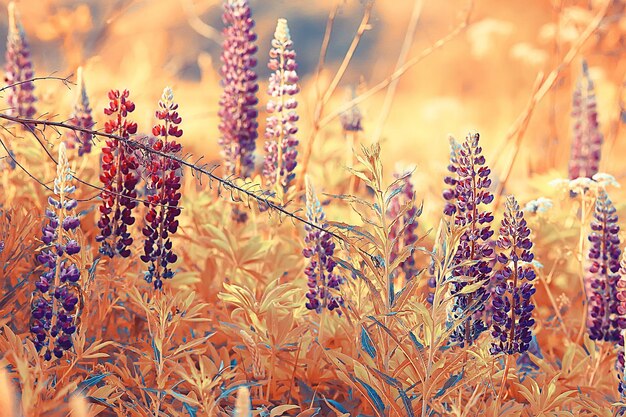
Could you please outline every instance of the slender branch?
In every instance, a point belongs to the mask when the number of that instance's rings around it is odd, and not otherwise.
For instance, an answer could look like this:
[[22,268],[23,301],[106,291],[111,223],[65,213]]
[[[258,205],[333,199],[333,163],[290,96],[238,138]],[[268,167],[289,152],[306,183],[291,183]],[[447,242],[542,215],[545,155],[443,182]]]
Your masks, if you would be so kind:
[[[2,139],[0,139],[0,145],[4,148],[7,153],[8,157],[21,169],[29,176],[38,183],[49,191],[54,191],[49,186],[30,173],[29,171],[22,166],[8,148]],[[6,127],[2,126],[3,129],[7,130]]]
[[71,74],[66,77],[59,77],[51,75],[47,76],[35,77],[10,84],[4,86],[4,87],[0,88],[0,92],[2,92],[15,87],[22,84],[43,80],[53,80],[60,81],[69,89],[71,89],[70,85],[76,85],[72,82],[70,80],[73,74]]
[[[581,50],[584,44],[590,37],[594,33],[598,30],[608,10],[611,0],[605,0],[599,11],[576,41],[572,45],[559,64],[545,77],[540,85],[533,93],[526,107],[513,124],[506,137],[494,154],[493,167],[498,163],[503,153],[504,149],[515,136],[517,148],[523,139],[525,130],[536,106],[552,88],[558,79],[561,72],[568,67]],[[514,164],[519,153],[515,151],[502,177],[495,195],[499,196],[504,190]]]
[[471,0],[463,21],[452,31],[432,44],[431,46],[425,49],[418,55],[409,60],[397,70],[386,78],[371,88],[349,101],[345,103],[332,113],[324,117],[320,122],[320,128],[324,127],[343,113],[349,110],[356,105],[366,100],[377,93],[381,91],[391,84],[394,80],[405,74],[408,70],[439,49],[463,32],[470,24],[470,19],[473,6],[473,0]]
[[206,38],[219,44],[221,41],[221,36],[219,31],[206,23],[200,19],[200,18],[194,9],[193,1],[189,0],[181,0],[182,5],[190,27],[202,36]]
[[[332,81],[326,90],[322,98],[317,100],[313,118],[313,127],[306,146],[302,161],[302,167],[300,175],[298,179],[297,188],[299,190],[303,189],[305,175],[307,171],[314,143],[321,127],[320,121],[325,107],[335,91],[339,83],[343,77],[356,50],[365,31],[370,30],[370,25],[369,21],[374,4],[374,0],[371,0],[366,4],[362,19],[350,46]],[[322,69],[336,12],[336,7],[330,14],[322,47],[322,51],[318,68],[318,77]]]
[[[84,180],[73,174],[71,174],[76,181],[89,187],[98,190],[99,193],[87,198],[80,199],[76,197],[75,201],[90,201],[99,196],[102,191],[105,191],[110,194],[121,197],[122,195],[114,191],[108,190]],[[22,165],[10,151],[4,142],[0,140],[0,144],[6,151],[9,158],[22,170],[34,180],[49,191],[54,191],[45,183],[36,177]],[[43,136],[43,131],[32,126],[26,126],[26,121],[23,124],[30,133],[31,133],[46,153],[49,159],[56,165],[57,161],[35,132],[40,132]],[[127,196],[123,196],[124,197],[139,203],[151,203],[144,199],[138,198],[134,198]],[[177,208],[184,209],[183,207],[160,204],[161,207],[170,208]],[[0,125],[0,127],[13,136],[16,136],[4,126]],[[59,131],[55,129],[57,134],[62,135]],[[81,129],[73,129],[77,131]],[[71,125],[66,126],[71,127]]]
[[[410,18],[405,36],[394,70],[397,71],[405,62],[414,39],[417,26],[423,6],[423,0],[415,0],[412,14]],[[378,142],[382,133],[386,121],[389,115],[397,87],[399,83],[399,78],[397,78],[391,82],[388,87],[376,129],[372,137],[372,142]]]
[[[128,138],[75,126],[66,123],[49,120],[23,118],[0,113],[0,118],[27,126],[41,125],[42,126],[76,131],[107,138],[116,139],[124,143],[131,148],[141,150],[145,152],[167,158],[191,169],[192,173],[202,174],[208,177],[211,181],[215,181],[222,187],[231,192],[231,197],[234,201],[237,196],[242,195],[246,197],[248,201],[255,200],[258,204],[265,205],[280,214],[313,228],[327,233],[334,238],[347,244],[349,244],[343,237],[332,231],[315,224],[300,216],[295,212],[290,211],[284,206],[279,205],[269,200],[267,196],[271,195],[268,191],[263,191],[258,193],[252,190],[257,184],[236,184],[233,179],[220,177],[213,172],[218,166],[215,166],[209,169],[204,166],[197,165],[185,159],[160,151],[155,150],[144,144]],[[369,253],[359,248],[357,249],[371,257]]]

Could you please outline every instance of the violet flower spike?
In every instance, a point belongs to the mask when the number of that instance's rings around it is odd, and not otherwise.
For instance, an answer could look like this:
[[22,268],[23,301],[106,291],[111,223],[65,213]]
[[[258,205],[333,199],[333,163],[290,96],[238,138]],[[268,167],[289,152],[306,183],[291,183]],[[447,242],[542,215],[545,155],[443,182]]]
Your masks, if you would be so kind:
[[[306,235],[305,240],[306,246],[302,252],[304,257],[310,260],[304,271],[308,278],[308,285],[309,290],[306,296],[307,300],[305,305],[308,309],[321,313],[324,309],[335,310],[341,316],[341,307],[344,303],[343,298],[337,293],[344,279],[334,272],[335,264],[333,257],[335,246],[331,234],[305,224]],[[306,176],[306,215],[309,222],[326,229],[325,216],[309,177]]]
[[[461,148],[456,152],[456,159],[454,187],[454,222],[456,226],[467,228],[462,236],[454,258],[455,267],[450,278],[452,285],[451,293],[455,298],[449,313],[449,321],[453,324],[461,322],[452,333],[451,342],[464,346],[466,342],[471,345],[486,328],[483,318],[483,313],[489,294],[487,286],[491,277],[492,268],[491,260],[494,250],[490,243],[493,232],[490,227],[494,215],[480,207],[493,202],[493,196],[488,190],[491,184],[489,177],[490,171],[486,164],[479,142],[479,133],[468,135]],[[465,286],[482,283],[478,288],[468,293],[460,293]]]
[[299,93],[296,57],[286,19],[278,19],[270,54],[269,69],[273,71],[269,79],[268,92],[270,98],[266,107],[268,114],[265,135],[266,140],[265,147],[266,155],[263,170],[266,186],[271,187],[278,183],[284,191],[287,191],[295,177],[295,173],[298,141],[295,136],[298,130],[296,123],[300,118],[295,110],[298,104],[295,96]]
[[[417,216],[419,216],[419,208],[415,204],[415,193],[413,184],[411,180],[411,173],[400,174],[396,173],[393,177],[398,178],[404,177],[401,184],[397,187],[403,188],[390,201],[387,215],[389,219],[393,220],[399,215],[403,206],[412,200],[413,206],[405,212],[401,218],[392,225],[389,237],[393,243],[392,250],[390,254],[390,262],[393,262],[399,254],[402,248],[408,246],[415,244],[418,240],[418,236],[416,232],[418,225]],[[418,269],[415,263],[415,259],[412,253],[406,260],[400,263],[399,268],[404,272],[406,280],[409,280],[418,274]]]
[[494,275],[495,287],[492,297],[492,335],[493,339],[490,351],[493,355],[501,353],[509,355],[526,352],[529,348],[532,340],[532,334],[531,329],[535,322],[532,316],[534,305],[531,299],[536,290],[531,282],[537,277],[531,263],[534,258],[531,249],[533,245],[530,238],[530,231],[519,205],[513,196],[509,196],[506,200],[504,217],[496,244],[500,251],[496,259],[501,266]]
[[5,83],[9,86],[7,94],[8,114],[14,116],[26,118],[31,118],[35,115],[36,111],[34,104],[36,100],[34,93],[34,72],[31,58],[29,45],[26,39],[24,30],[20,21],[16,5],[13,1],[8,4],[9,26],[9,30],[7,38],[5,73]]
[[456,141],[454,137],[450,136],[449,138],[450,148],[450,161],[447,169],[450,174],[444,177],[444,183],[448,186],[443,192],[443,196],[446,201],[443,212],[447,216],[451,216],[456,213],[456,200],[457,194],[456,190],[457,180],[457,168],[458,164],[457,155],[462,146]]
[[[79,67],[77,71],[77,84],[79,89],[73,112],[68,124],[84,129],[91,130],[95,124],[92,115],[92,111],[86,89],[85,82],[83,75],[83,68]],[[85,132],[70,130],[67,134],[69,139],[68,144],[69,149],[77,147],[79,157],[91,152],[93,135]]]
[[[145,237],[143,254],[140,259],[149,266],[145,274],[146,281],[153,284],[155,289],[162,289],[163,279],[170,279],[175,275],[170,266],[177,261],[177,256],[174,252],[171,237],[178,230],[179,222],[177,218],[181,212],[179,205],[181,194],[180,190],[182,173],[180,163],[170,158],[155,154],[147,169],[149,188],[155,192],[146,197],[148,210],[145,217],[145,226],[142,231]],[[182,146],[171,138],[180,138],[184,132],[178,127],[182,120],[177,111],[178,106],[174,101],[173,90],[167,86],[163,92],[156,115],[160,123],[154,126],[152,133],[157,139],[152,145],[152,150],[174,156],[179,155],[182,150]]]
[[589,73],[587,63],[583,60],[583,79],[587,86],[586,91],[584,91],[582,81],[578,82],[574,91],[572,103],[573,135],[569,165],[569,179],[573,180],[580,177],[592,178],[598,171],[601,158],[601,150],[604,138],[599,128],[597,106],[594,85]]
[[[622,329],[620,338],[621,340],[618,346],[619,349],[616,360],[615,367],[618,377],[618,390],[620,394],[622,403],[626,401],[626,362],[625,364],[626,350],[624,342],[626,335],[626,329]],[[623,407],[621,410],[622,416],[626,411],[626,407]],[[622,265],[624,264],[622,261]]]
[[[450,150],[450,161],[447,167],[449,174],[444,177],[444,182],[447,188],[445,188],[442,194],[444,198],[445,202],[443,213],[446,216],[453,216],[456,212],[456,198],[457,194],[456,190],[457,180],[457,167],[458,165],[457,154],[461,148],[461,146],[454,137],[450,136],[449,138]],[[436,287],[435,268],[434,261],[432,259],[428,269],[429,277],[427,282],[429,289],[435,289]],[[430,304],[432,304],[434,300],[434,291],[428,290],[426,301]]]
[[[135,222],[133,211],[137,205],[137,192],[136,187],[139,181],[139,164],[135,149],[125,141],[107,137],[106,146],[102,148],[102,170],[100,179],[103,184],[100,196],[102,201],[99,210],[101,215],[98,224],[101,233],[96,237],[96,241],[101,243],[100,252],[112,258],[117,255],[126,258],[131,255],[130,247],[133,242],[130,228]],[[112,90],[108,92],[109,105],[103,112],[112,118],[105,122],[104,129],[106,134],[113,134],[130,141],[130,135],[137,133],[137,124],[127,119],[128,114],[135,110],[135,104],[129,98],[129,91],[125,90],[121,93],[117,90]]]
[[[615,365],[619,379],[618,386],[618,390],[621,396],[623,402],[626,400],[626,365],[625,361],[626,347],[626,328],[622,327],[620,331],[620,337],[617,345],[619,349]],[[619,279],[616,286],[616,313],[622,322],[626,316],[626,251],[623,251],[620,264]]]
[[248,0],[225,0],[224,4],[223,21],[225,25],[223,32],[224,38],[221,57],[222,65],[221,70],[223,91],[219,102],[220,106],[219,115],[221,119],[219,126],[221,137],[219,143],[222,147],[222,154],[224,161],[225,174],[243,177],[249,177],[254,169],[254,153],[256,145],[258,124],[257,120],[258,114],[256,107],[258,103],[257,95],[258,89],[257,76],[254,69],[257,63],[255,56],[257,49],[255,43],[257,36],[253,29],[255,24],[252,18]]
[[71,184],[73,178],[68,163],[65,144],[61,143],[58,156],[57,176],[54,181],[55,198],[49,198],[49,207],[46,211],[47,224],[42,228],[42,240],[45,246],[37,257],[43,271],[35,284],[36,289],[31,302],[31,310],[30,329],[36,349],[41,352],[45,360],[51,360],[53,355],[58,358],[63,357],[64,353],[72,348],[73,344],[72,338],[77,329],[77,307],[80,292],[79,283],[81,274],[74,257],[81,249],[77,239],[80,222],[75,214],[76,200],[70,198],[71,193],[76,189]]
[[619,342],[621,338],[621,330],[626,329],[626,311],[624,301],[624,290],[625,284],[620,273],[620,259],[621,255],[618,220],[615,207],[609,198],[605,190],[601,189],[596,201],[591,228],[591,232],[588,239],[591,244],[587,255],[588,265],[585,280],[585,288],[588,301],[587,308],[587,329],[591,340],[614,342]]
[[345,111],[341,113],[339,118],[342,129],[345,132],[358,132],[363,131],[363,126],[362,122],[363,120],[363,116],[358,106],[354,105],[350,109]]

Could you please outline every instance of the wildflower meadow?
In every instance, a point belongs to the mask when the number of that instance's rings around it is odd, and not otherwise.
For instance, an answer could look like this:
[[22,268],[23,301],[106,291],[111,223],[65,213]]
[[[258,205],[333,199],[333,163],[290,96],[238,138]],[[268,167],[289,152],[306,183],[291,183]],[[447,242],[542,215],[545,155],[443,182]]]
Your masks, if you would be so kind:
[[123,1],[1,0],[0,28],[6,35],[0,130],[0,417],[247,417],[626,416],[626,195],[620,186],[626,178],[626,3],[622,0],[481,1],[363,0],[173,0]]

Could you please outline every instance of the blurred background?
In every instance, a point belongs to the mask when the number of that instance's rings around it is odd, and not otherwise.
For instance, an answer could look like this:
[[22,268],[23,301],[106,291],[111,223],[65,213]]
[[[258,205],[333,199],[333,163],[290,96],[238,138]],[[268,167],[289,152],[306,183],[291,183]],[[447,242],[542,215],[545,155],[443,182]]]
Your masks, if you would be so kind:
[[[538,79],[560,68],[552,87],[532,109],[512,171],[516,180],[509,187],[525,187],[524,179],[539,175],[566,176],[571,130],[571,93],[581,74],[581,58],[587,59],[596,88],[601,129],[606,137],[602,169],[621,179],[626,172],[619,156],[625,155],[623,110],[626,66],[626,2],[610,1],[607,13],[596,31],[583,43],[571,63],[561,65],[569,49],[576,43],[606,1],[538,0],[515,1],[475,0],[467,27],[400,77],[387,120],[380,120],[386,89],[363,101],[359,106],[364,117],[361,141],[368,144],[374,135],[383,141],[384,158],[390,172],[396,163],[418,165],[418,192],[437,191],[448,160],[448,134],[462,139],[470,129],[480,131],[488,161],[497,159],[496,173],[503,175],[516,148],[505,140],[528,105]],[[38,75],[70,75],[82,64],[96,120],[102,123],[107,90],[128,88],[137,104],[135,119],[146,132],[152,124],[154,108],[164,86],[171,85],[180,104],[186,149],[211,161],[219,161],[217,109],[220,92],[219,59],[221,36],[221,2],[217,0],[121,0],[115,1],[21,0],[18,4]],[[407,34],[409,40],[406,61],[418,55],[458,27],[465,18],[469,3],[465,0],[379,0],[375,2],[369,24],[343,78],[324,111],[324,115],[333,113],[353,95],[366,90],[393,74]],[[358,28],[368,2],[353,0],[251,0],[258,36],[261,110],[265,102],[266,57],[277,17],[288,18],[298,58],[303,91],[300,101],[300,140],[304,147],[310,135],[316,102],[316,69],[329,12],[338,5],[326,62],[317,84],[323,92],[334,76]],[[67,118],[76,94],[54,80],[39,82],[40,109]],[[344,141],[338,118],[320,130],[312,158],[324,159],[323,151]],[[1,31],[8,31],[5,11]]]

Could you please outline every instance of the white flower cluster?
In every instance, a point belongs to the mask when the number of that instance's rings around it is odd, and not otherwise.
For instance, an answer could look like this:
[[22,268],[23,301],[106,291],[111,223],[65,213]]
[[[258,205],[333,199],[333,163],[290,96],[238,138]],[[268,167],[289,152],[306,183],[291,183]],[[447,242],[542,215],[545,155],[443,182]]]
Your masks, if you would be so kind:
[[538,199],[530,201],[526,204],[523,210],[530,213],[546,213],[549,209],[553,207],[553,203],[550,199],[543,197],[539,197]]
[[608,186],[620,187],[620,185],[612,175],[605,173],[596,173],[592,178],[580,177],[573,180],[561,179],[557,179],[550,181],[550,185],[557,188],[567,189],[577,193],[584,193],[588,191],[596,191],[600,188],[605,188]]

